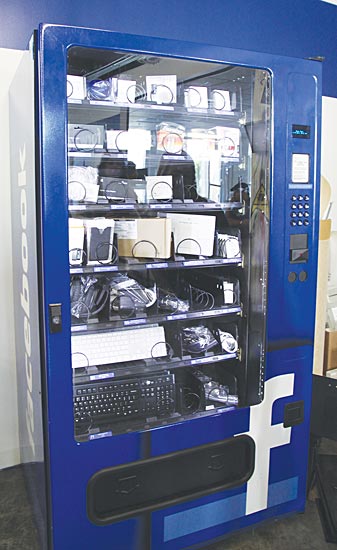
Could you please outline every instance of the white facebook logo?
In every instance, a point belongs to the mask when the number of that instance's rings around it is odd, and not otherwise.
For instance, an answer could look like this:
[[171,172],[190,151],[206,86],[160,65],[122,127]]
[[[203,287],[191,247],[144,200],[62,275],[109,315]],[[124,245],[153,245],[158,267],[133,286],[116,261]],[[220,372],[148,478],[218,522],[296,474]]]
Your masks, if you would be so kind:
[[291,427],[286,428],[281,424],[271,425],[273,404],[276,400],[293,394],[294,390],[294,381],[295,375],[292,373],[275,377],[265,382],[265,394],[263,402],[250,408],[250,423],[248,435],[254,440],[256,448],[254,473],[247,483],[246,510],[246,515],[260,511],[268,507],[268,489],[270,457],[270,450],[275,447],[288,444],[290,443],[291,433]]

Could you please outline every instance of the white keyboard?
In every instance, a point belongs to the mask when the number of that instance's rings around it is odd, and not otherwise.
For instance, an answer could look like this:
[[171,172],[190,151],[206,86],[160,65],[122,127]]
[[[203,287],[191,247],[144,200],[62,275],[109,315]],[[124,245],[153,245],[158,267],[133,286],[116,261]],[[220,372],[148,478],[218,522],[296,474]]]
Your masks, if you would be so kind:
[[101,332],[72,335],[71,339],[72,355],[72,368],[79,368],[132,361],[137,360],[162,357],[167,355],[167,347],[165,341],[165,336],[164,327],[157,325],[150,325],[145,327],[106,332]]

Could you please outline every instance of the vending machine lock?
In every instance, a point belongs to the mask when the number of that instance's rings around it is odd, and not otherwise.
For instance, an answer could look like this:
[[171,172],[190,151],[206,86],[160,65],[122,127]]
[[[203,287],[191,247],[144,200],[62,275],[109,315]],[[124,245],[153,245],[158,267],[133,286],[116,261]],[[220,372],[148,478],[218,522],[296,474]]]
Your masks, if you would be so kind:
[[49,327],[50,333],[57,333],[62,331],[62,315],[61,308],[62,304],[61,303],[58,303],[54,304],[49,304]]

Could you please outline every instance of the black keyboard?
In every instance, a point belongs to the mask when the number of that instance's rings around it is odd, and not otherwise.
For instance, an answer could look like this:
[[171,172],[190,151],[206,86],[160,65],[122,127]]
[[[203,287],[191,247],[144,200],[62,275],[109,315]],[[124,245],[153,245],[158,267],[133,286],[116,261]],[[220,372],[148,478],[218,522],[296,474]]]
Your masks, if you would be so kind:
[[94,381],[74,386],[74,414],[75,424],[78,428],[102,423],[106,424],[137,417],[146,418],[168,416],[175,411],[175,386],[173,374],[166,373],[158,375],[150,375],[146,377],[123,380]]

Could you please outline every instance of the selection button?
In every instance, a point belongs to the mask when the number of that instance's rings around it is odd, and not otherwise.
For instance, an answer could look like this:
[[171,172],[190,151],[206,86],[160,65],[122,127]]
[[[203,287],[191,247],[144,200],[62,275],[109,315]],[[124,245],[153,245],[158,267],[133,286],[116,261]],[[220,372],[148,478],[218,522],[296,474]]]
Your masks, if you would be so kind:
[[297,276],[295,272],[290,272],[288,275],[288,281],[291,283],[295,282],[297,278]]

